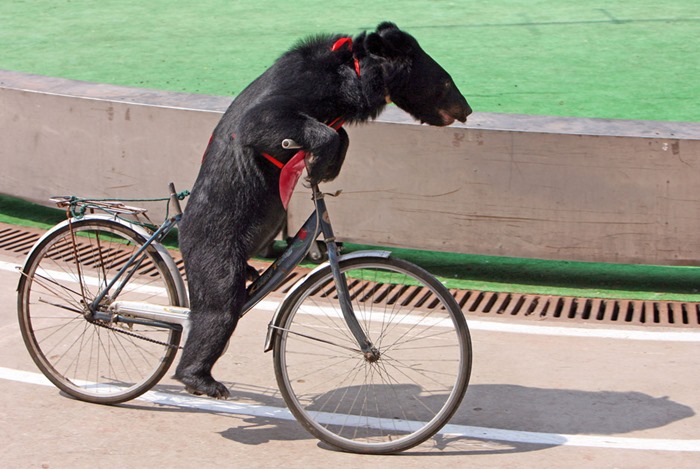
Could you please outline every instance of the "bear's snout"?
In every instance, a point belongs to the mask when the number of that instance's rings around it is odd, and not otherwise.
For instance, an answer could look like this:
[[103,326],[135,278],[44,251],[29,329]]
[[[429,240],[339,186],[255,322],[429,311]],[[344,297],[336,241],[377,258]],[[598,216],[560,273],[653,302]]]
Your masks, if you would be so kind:
[[446,109],[439,110],[439,114],[442,119],[444,125],[447,126],[452,124],[457,120],[463,123],[467,122],[467,118],[472,112],[471,107],[467,104],[465,99],[464,105],[455,105]]

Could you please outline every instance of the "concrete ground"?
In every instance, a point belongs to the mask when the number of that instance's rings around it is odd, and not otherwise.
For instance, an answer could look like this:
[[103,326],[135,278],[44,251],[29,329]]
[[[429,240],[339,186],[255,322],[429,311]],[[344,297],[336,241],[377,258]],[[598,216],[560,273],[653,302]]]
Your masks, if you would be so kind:
[[44,380],[24,348],[16,320],[16,285],[19,275],[13,267],[23,260],[0,250],[0,405],[0,467],[21,468],[256,467],[347,467],[365,464],[407,468],[420,467],[576,468],[603,467],[636,468],[700,468],[700,372],[700,332],[692,330],[634,329],[622,326],[553,328],[545,324],[477,320],[469,317],[474,347],[474,365],[470,387],[462,406],[443,433],[407,453],[395,456],[364,456],[337,452],[325,447],[288,416],[275,382],[271,356],[261,353],[270,311],[252,312],[242,321],[229,349],[215,369],[215,375],[230,387],[233,398],[226,402],[188,396],[177,383],[167,378],[143,399],[112,407],[87,404],[68,398]]

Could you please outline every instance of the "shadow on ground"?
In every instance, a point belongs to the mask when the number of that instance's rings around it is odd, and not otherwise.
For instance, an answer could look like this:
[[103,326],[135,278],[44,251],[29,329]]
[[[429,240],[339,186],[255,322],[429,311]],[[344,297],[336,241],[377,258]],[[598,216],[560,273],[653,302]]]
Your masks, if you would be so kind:
[[[449,424],[507,430],[572,435],[621,435],[637,431],[659,428],[696,415],[691,407],[673,401],[668,397],[655,397],[639,392],[587,391],[560,389],[545,389],[504,384],[470,385],[464,402]],[[235,420],[234,426],[220,433],[224,438],[248,445],[258,445],[277,440],[301,440],[313,438],[297,422],[267,417],[225,414],[221,415]],[[557,445],[543,445],[487,440],[462,436],[436,435],[433,439],[404,454],[449,455],[518,453],[540,450]],[[262,393],[245,385],[228,383],[231,389],[232,401],[277,407],[285,407],[279,394]],[[142,407],[150,411],[203,412],[200,410],[183,409],[168,407]],[[157,386],[157,390],[167,392],[183,392],[178,386]],[[320,447],[331,449],[319,442]]]

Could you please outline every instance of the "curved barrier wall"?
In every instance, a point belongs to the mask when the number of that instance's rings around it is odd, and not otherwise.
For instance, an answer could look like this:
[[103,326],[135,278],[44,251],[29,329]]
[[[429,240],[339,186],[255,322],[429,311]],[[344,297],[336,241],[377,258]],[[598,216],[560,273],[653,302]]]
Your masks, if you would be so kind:
[[[700,124],[537,117],[478,113],[466,123],[439,129],[418,125],[398,109],[390,108],[375,123],[347,128],[352,142],[341,177],[324,187],[330,192],[343,188],[342,197],[328,200],[338,238],[349,242],[479,254],[570,260],[677,265],[700,265]],[[87,83],[0,71],[0,192],[44,204],[52,194],[83,194],[99,197],[156,197],[164,195],[169,180],[182,189],[192,187],[209,135],[232,98],[182,94]],[[304,220],[311,204],[307,192],[298,188],[290,207],[289,222],[292,229]]]

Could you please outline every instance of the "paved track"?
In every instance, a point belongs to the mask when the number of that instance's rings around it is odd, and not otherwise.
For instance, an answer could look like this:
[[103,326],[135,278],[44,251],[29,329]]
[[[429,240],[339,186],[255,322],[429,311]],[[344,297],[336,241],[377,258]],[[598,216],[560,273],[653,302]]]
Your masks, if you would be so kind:
[[624,329],[534,326],[530,323],[471,320],[475,356],[471,385],[460,411],[437,437],[401,456],[377,457],[338,453],[321,445],[292,420],[275,385],[271,357],[262,353],[265,329],[271,313],[264,309],[246,316],[214,374],[231,388],[233,399],[224,402],[188,396],[176,382],[167,379],[140,400],[113,407],[91,405],[66,398],[46,382],[25,351],[15,319],[15,288],[18,275],[12,268],[23,259],[0,253],[0,390],[1,440],[0,459],[5,467],[206,467],[210,466],[261,467],[306,467],[312,464],[343,467],[365,463],[407,467],[661,467],[688,468],[700,466],[700,410],[699,333],[689,329],[684,331],[645,328],[641,334]]

